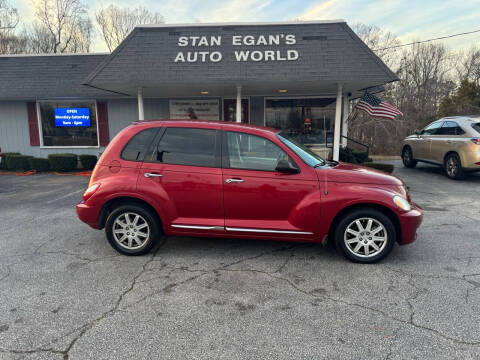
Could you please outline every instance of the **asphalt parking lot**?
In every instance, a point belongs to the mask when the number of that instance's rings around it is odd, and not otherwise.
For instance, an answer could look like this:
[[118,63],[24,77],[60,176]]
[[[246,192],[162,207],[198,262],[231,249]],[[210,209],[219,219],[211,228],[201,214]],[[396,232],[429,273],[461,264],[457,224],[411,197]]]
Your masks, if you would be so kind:
[[395,249],[387,259],[376,265],[361,265],[350,263],[328,246],[260,241],[217,239],[169,238],[150,255],[136,258],[118,255],[108,244],[102,232],[91,229],[77,219],[74,208],[88,182],[88,178],[41,175],[26,177],[0,176],[0,359],[108,359],[213,359],[321,359],[478,359],[480,353],[480,173],[458,182],[449,180],[435,167],[421,165],[416,169],[405,169],[396,161],[396,174],[410,186],[412,197],[425,209],[425,218],[416,243]]

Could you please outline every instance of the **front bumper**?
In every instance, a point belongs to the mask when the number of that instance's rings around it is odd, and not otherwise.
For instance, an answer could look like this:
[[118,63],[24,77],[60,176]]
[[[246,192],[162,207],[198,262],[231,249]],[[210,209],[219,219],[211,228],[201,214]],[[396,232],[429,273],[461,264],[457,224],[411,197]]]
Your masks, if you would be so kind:
[[88,205],[83,201],[82,201],[76,205],[76,211],[78,216],[80,220],[84,222],[90,226],[95,229],[99,229],[98,221],[100,209],[96,207]]
[[405,245],[411,243],[416,240],[417,236],[417,230],[422,222],[423,218],[423,211],[420,206],[412,202],[412,208],[410,211],[403,213],[399,215],[399,221],[401,226],[402,232],[402,237],[400,245]]

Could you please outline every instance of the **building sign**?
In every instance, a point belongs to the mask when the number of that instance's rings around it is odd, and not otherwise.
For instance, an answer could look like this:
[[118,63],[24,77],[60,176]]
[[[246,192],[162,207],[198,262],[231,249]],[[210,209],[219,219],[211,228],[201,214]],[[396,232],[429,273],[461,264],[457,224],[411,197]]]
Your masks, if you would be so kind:
[[55,122],[56,127],[81,127],[79,126],[90,127],[90,108],[54,108]]
[[171,100],[169,105],[170,109],[170,119],[189,119],[212,120],[219,120],[219,103],[218,99],[206,99],[204,100]]
[[[233,57],[236,62],[285,61],[294,61],[299,59],[299,54],[297,50],[289,47],[296,45],[296,36],[293,34],[285,34],[252,35],[234,35],[228,38],[223,38],[222,35],[212,36],[180,36],[177,41],[177,46],[180,48],[186,47],[193,48],[194,51],[184,51],[181,49],[176,55],[174,59],[174,63],[191,63],[204,62],[219,63],[225,56],[222,46],[225,42],[233,49],[232,52]],[[255,49],[255,46],[262,46],[262,50]]]

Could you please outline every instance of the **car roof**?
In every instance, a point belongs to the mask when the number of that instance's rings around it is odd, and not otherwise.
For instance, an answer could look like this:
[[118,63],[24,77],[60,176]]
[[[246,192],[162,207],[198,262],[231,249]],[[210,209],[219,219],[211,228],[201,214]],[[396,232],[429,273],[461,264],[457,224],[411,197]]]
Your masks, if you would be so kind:
[[133,122],[133,125],[146,125],[146,127],[153,126],[176,126],[181,127],[192,126],[202,128],[214,128],[219,129],[236,131],[243,130],[247,129],[265,133],[274,134],[278,133],[280,130],[264,126],[241,123],[238,123],[226,121],[197,120],[185,119],[187,120],[159,119],[152,120],[141,120]]
[[475,122],[479,122],[480,120],[480,115],[464,115],[460,116],[451,116],[442,118],[437,121],[449,121],[468,122],[466,123]]

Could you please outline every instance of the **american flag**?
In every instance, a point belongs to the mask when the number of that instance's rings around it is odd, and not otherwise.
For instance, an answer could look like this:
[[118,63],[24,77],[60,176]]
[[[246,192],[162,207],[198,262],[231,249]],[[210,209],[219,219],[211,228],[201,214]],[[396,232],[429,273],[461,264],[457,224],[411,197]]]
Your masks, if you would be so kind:
[[366,92],[359,101],[356,108],[365,112],[371,116],[379,118],[393,119],[399,115],[404,115],[401,111],[392,105],[385,102],[373,95],[367,92]]

